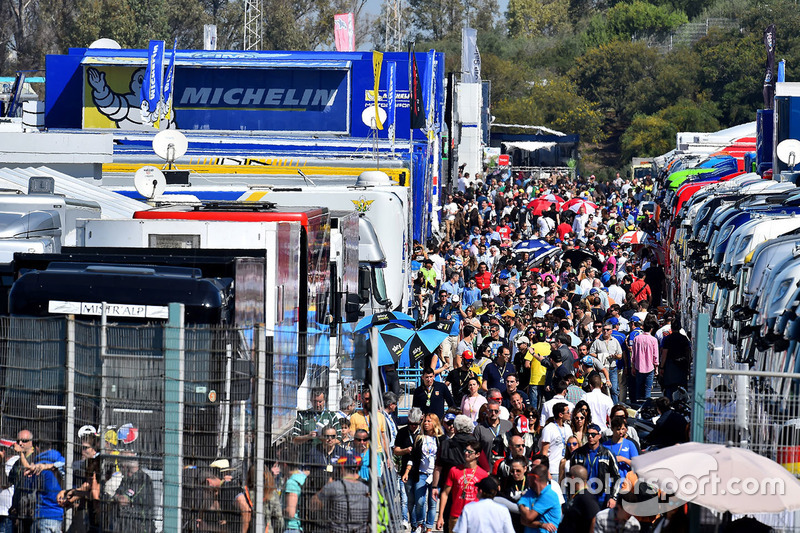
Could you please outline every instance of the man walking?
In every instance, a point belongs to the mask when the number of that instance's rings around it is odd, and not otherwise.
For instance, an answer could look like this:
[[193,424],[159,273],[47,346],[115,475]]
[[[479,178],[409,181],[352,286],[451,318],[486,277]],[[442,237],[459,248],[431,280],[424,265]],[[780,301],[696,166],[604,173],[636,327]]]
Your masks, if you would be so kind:
[[434,413],[442,420],[445,412],[445,404],[450,407],[455,406],[455,402],[451,393],[447,386],[443,383],[435,381],[435,371],[431,368],[427,368],[423,371],[422,378],[423,384],[416,388],[413,394],[412,407],[417,407],[421,409],[423,414]]
[[648,323],[644,327],[642,333],[636,336],[633,341],[631,359],[631,370],[634,377],[634,386],[632,389],[632,401],[636,402],[647,400],[651,395],[653,381],[659,365],[659,347],[657,339],[651,333],[652,329],[652,325]]

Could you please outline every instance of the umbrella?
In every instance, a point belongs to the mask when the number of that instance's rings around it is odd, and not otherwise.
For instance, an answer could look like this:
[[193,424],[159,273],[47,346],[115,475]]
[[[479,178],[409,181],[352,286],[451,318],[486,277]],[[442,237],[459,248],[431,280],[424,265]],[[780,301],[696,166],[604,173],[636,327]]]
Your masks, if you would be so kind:
[[598,210],[598,206],[594,203],[590,201],[580,198],[574,198],[561,205],[561,210],[566,210],[568,209],[578,214],[582,206],[587,214],[594,214]]
[[391,323],[399,324],[408,328],[413,328],[415,320],[412,316],[398,311],[389,311],[366,316],[361,319],[356,325],[354,331],[358,333],[362,333],[374,326]]
[[562,260],[569,259],[572,265],[576,267],[585,260],[589,259],[593,267],[602,270],[603,264],[598,257],[593,254],[582,249],[571,249],[563,252]]
[[618,240],[618,244],[628,244],[633,245],[646,244],[650,244],[651,240],[650,236],[646,233],[642,231],[629,231],[620,236]]
[[407,362],[407,366],[431,355],[444,341],[449,336],[453,326],[453,322],[442,320],[427,323],[416,330],[406,345],[400,363],[402,364]]
[[543,248],[550,247],[553,247],[546,242],[539,239],[528,239],[530,240],[521,241],[516,245],[514,247],[514,253],[534,252]]
[[800,509],[800,482],[790,472],[774,461],[743,448],[690,442],[643,454],[633,459],[632,465],[639,478],[653,483],[679,498],[721,512],[729,512],[738,514],[757,513],[773,513]]
[[534,251],[527,265],[528,268],[538,267],[546,261],[553,259],[561,253],[561,249],[554,246],[549,246],[538,249]]
[[564,202],[563,198],[557,195],[553,194],[547,194],[540,197],[539,198],[541,199],[560,204]]
[[544,212],[548,210],[554,203],[554,202],[547,200],[543,198],[536,198],[529,203],[527,207],[531,211],[533,215],[540,216]]
[[414,330],[406,328],[398,324],[391,323],[378,327],[378,365],[381,366],[397,363],[409,340],[415,334]]

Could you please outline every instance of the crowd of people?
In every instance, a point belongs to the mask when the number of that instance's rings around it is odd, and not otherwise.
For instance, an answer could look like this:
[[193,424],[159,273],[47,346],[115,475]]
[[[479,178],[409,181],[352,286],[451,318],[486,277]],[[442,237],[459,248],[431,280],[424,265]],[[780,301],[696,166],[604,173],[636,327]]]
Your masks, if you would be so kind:
[[[473,180],[463,174],[441,209],[441,239],[415,245],[414,315],[419,325],[439,320],[451,333],[439,348],[413,364],[422,370],[419,385],[403,399],[397,381],[385,381],[378,424],[382,440],[370,442],[372,396],[369,389],[341,398],[338,411],[331,409],[326,389],[311,390],[309,409],[299,413],[288,439],[274,445],[264,472],[262,503],[255,502],[257,482],[253,466],[241,480],[227,460],[185,470],[183,525],[186,531],[254,531],[254,508],[262,504],[268,531],[350,533],[368,531],[371,509],[377,510],[380,531],[389,531],[395,518],[408,531],[501,532],[685,531],[685,515],[679,508],[657,518],[631,515],[624,504],[643,497],[631,467],[637,454],[687,440],[688,423],[670,404],[688,384],[692,344],[679,319],[666,305],[668,290],[658,248],[619,242],[625,233],[636,229],[659,243],[659,227],[652,208],[640,209],[652,191],[652,182],[617,177],[606,182],[565,175],[496,174]],[[22,431],[12,449],[1,450],[5,467],[0,475],[0,531],[62,531],[65,509],[73,508],[72,527],[80,531],[154,531],[153,483],[133,456],[106,457],[101,469],[97,436],[86,436],[72,489],[64,490],[64,457],[52,450],[33,447],[31,433]],[[646,434],[630,423],[636,408],[649,403],[660,417]],[[371,498],[368,481],[373,470],[381,481],[378,502]],[[534,249],[523,245],[530,239],[548,246]],[[374,446],[377,465],[370,469],[370,448]],[[397,500],[401,517],[390,516]],[[409,409],[398,417],[398,403]],[[33,486],[36,497],[24,501]]]

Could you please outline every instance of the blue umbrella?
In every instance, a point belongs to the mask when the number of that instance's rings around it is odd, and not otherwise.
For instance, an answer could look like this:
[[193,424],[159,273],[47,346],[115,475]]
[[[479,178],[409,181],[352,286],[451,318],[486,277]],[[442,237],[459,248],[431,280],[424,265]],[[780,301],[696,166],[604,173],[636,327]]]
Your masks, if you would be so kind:
[[355,332],[362,333],[374,326],[377,326],[390,323],[399,324],[408,328],[413,328],[415,320],[412,316],[398,311],[389,311],[366,316],[359,320],[354,330]]
[[406,345],[399,362],[403,366],[411,366],[412,362],[415,363],[431,355],[442,343],[448,337],[453,326],[453,321],[438,321],[430,322],[417,329]]
[[520,241],[518,244],[514,246],[514,250],[516,253],[533,252],[542,248],[546,247],[550,247],[552,246],[548,243],[539,239],[528,239],[530,240]]
[[394,364],[399,360],[410,338],[414,336],[415,331],[404,327],[398,324],[390,324],[392,323],[378,327],[378,366]]

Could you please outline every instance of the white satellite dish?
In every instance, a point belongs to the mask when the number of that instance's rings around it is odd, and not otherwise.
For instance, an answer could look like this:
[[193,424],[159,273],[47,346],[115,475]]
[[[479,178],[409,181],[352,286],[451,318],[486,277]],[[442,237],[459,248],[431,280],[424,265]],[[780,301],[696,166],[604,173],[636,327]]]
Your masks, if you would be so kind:
[[144,197],[150,199],[163,195],[166,188],[166,180],[162,171],[154,166],[145,166],[138,169],[134,176],[134,186],[138,193]]
[[122,49],[119,43],[112,39],[106,38],[102,38],[94,41],[88,48],[95,49]]
[[[363,123],[368,127],[373,128],[377,128],[374,124],[375,120],[375,106],[371,106],[364,109],[361,116]],[[386,111],[382,108],[378,107],[378,114],[380,118],[381,123],[385,123],[387,116]]]
[[800,140],[794,139],[786,139],[778,144],[776,148],[776,154],[779,160],[792,167],[800,162]]
[[185,154],[188,148],[188,142],[185,136],[179,130],[164,130],[157,133],[152,142],[154,152],[160,157],[168,162],[170,167],[175,160]]

